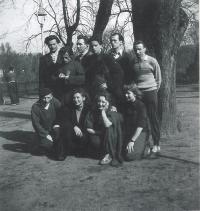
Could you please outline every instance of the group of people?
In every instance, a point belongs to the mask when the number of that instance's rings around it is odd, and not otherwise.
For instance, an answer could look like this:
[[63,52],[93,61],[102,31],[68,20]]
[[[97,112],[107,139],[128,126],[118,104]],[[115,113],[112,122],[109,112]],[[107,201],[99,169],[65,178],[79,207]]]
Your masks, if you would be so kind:
[[39,100],[32,107],[31,113],[33,126],[38,136],[39,144],[44,148],[54,154],[58,160],[64,160],[68,154],[88,154],[99,158],[102,165],[106,164],[110,164],[114,166],[120,165],[124,159],[129,161],[143,158],[145,150],[149,143],[149,134],[151,133],[153,141],[153,146],[150,154],[155,158],[160,151],[159,141],[160,139],[160,127],[158,115],[158,108],[157,93],[161,84],[161,73],[159,65],[156,59],[146,54],[146,45],[141,41],[135,41],[134,46],[135,57],[131,58],[129,54],[124,51],[124,37],[119,33],[113,33],[110,38],[110,42],[112,47],[108,53],[103,53],[102,41],[97,38],[93,37],[89,39],[85,36],[80,35],[77,39],[77,44],[78,56],[74,57],[68,48],[58,48],[60,41],[54,34],[46,37],[45,42],[51,52],[41,57],[39,71]]

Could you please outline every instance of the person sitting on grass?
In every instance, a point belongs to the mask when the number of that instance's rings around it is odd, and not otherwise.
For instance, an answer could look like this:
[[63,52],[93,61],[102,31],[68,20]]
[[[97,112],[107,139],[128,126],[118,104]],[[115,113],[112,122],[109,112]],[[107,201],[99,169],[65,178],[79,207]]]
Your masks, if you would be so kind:
[[128,85],[124,85],[124,92],[126,100],[126,102],[124,105],[124,123],[125,145],[125,160],[129,161],[133,160],[137,160],[142,158],[144,154],[144,152],[148,142],[149,136],[147,121],[147,115],[145,106],[142,101],[140,101],[142,94],[138,88],[137,88],[136,84],[133,83]]
[[45,152],[52,152],[54,144],[56,143],[57,135],[55,132],[54,127],[57,113],[61,105],[61,104],[57,99],[53,97],[52,92],[49,88],[44,88],[40,90],[39,95],[39,100],[32,105],[31,112],[31,117],[33,128],[34,128],[37,135],[38,136],[39,146],[40,149],[44,149]]
[[114,111],[110,111],[110,97],[109,93],[105,92],[101,92],[96,95],[95,100],[95,107],[88,114],[86,118],[86,128],[89,138],[89,145],[98,153],[101,158],[102,155],[103,159],[99,161],[101,165],[110,164],[113,166],[119,166],[122,162],[121,152],[122,150],[122,130],[121,128],[122,118],[120,114]]
[[67,106],[65,105],[60,109],[56,123],[60,127],[56,129],[60,130],[59,131],[59,139],[58,144],[57,159],[61,161],[65,160],[66,156],[70,154],[74,154],[81,155],[86,152],[87,142],[86,131],[84,127],[85,118],[89,110],[90,106],[88,96],[84,89],[80,88],[76,88],[78,89],[73,90],[71,94],[71,98],[70,102]]

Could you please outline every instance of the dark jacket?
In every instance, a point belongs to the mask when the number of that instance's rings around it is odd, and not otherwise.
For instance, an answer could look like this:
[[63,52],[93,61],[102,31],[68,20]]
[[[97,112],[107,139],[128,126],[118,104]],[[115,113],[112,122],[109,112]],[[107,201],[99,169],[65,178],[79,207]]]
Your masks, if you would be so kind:
[[50,88],[53,92],[53,93],[57,92],[57,87],[56,78],[57,80],[56,76],[58,73],[58,69],[61,67],[62,63],[62,56],[60,51],[59,51],[56,63],[53,63],[51,56],[51,54],[49,53],[41,57],[40,56],[39,67],[39,88],[43,88],[45,87]]
[[31,118],[33,127],[40,138],[45,138],[50,132],[55,122],[57,113],[61,105],[59,101],[55,98],[53,98],[50,102],[50,104],[48,110],[45,109],[43,105],[41,105],[40,101],[37,101],[37,102],[33,104],[31,111]]

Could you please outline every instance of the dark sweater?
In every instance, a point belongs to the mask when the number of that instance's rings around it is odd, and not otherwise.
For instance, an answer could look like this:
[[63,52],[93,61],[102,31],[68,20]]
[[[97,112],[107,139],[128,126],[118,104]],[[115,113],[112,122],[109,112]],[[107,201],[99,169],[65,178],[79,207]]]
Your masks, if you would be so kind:
[[39,100],[37,102],[33,104],[31,111],[31,115],[32,123],[33,127],[40,138],[46,138],[46,137],[50,132],[51,131],[53,126],[56,119],[56,115],[61,105],[59,101],[55,98],[53,98],[50,102],[50,104],[48,108],[48,110],[46,110]]
[[129,103],[125,104],[124,115],[124,126],[125,134],[128,136],[132,136],[135,132],[138,127],[142,127],[144,132],[145,131],[147,130],[147,115],[145,105],[139,100],[134,101],[136,102],[127,102]]

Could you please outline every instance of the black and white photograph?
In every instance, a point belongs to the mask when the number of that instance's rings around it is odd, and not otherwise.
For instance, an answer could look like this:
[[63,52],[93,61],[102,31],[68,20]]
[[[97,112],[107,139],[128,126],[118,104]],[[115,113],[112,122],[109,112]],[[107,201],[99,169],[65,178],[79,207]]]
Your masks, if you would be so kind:
[[0,0],[0,211],[196,211],[200,210],[200,174],[199,99],[199,0]]

